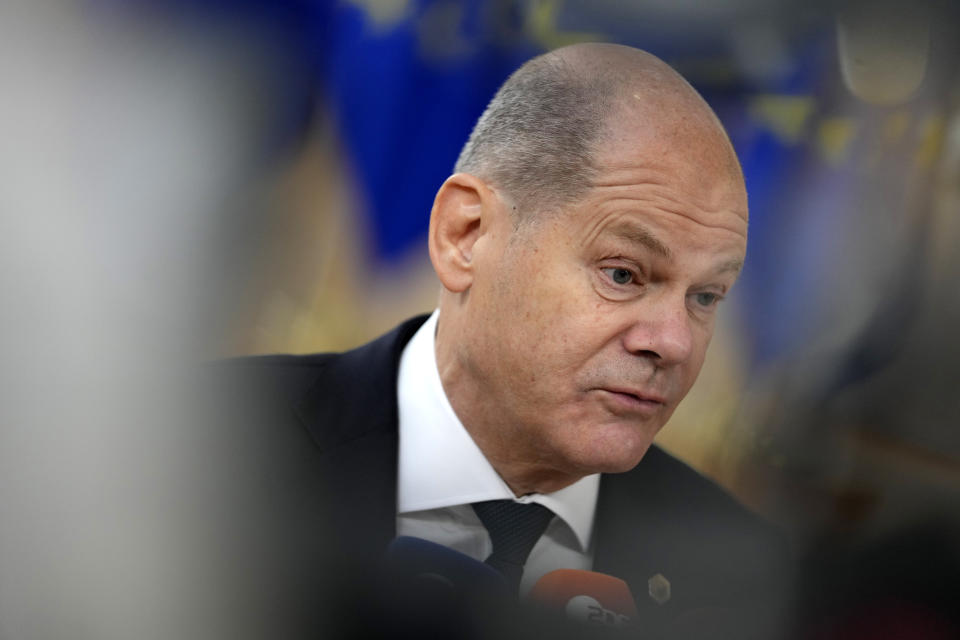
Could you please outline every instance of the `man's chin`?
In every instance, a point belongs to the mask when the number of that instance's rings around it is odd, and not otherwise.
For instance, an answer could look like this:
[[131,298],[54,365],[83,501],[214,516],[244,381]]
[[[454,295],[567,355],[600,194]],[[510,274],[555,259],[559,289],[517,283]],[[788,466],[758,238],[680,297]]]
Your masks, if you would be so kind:
[[648,442],[644,445],[639,445],[635,447],[625,447],[615,451],[599,451],[587,456],[578,461],[580,467],[587,471],[587,474],[600,473],[622,473],[630,471],[637,466],[652,444]]
[[630,471],[638,465],[642,458],[642,454],[639,458],[632,458],[627,461],[610,461],[609,463],[602,465],[598,465],[595,473],[605,473],[609,474],[618,473],[624,473]]

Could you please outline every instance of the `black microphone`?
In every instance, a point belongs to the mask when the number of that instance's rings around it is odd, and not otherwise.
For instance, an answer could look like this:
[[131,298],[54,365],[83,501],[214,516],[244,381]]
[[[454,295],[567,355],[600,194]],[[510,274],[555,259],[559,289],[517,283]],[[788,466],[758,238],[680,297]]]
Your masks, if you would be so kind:
[[384,557],[382,576],[394,586],[417,584],[440,585],[467,593],[495,594],[504,591],[505,585],[503,577],[491,567],[471,557],[439,544],[415,537],[401,536],[391,542]]
[[502,608],[507,600],[506,582],[499,573],[484,563],[447,547],[420,538],[401,536],[391,542],[381,564],[374,615],[380,618],[375,623],[381,636],[418,638],[435,637],[482,637],[481,628],[489,612]]

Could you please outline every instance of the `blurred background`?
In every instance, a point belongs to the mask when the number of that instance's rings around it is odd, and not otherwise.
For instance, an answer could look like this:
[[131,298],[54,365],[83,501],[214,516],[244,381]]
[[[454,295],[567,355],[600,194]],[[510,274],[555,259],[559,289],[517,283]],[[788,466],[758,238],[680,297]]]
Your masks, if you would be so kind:
[[75,0],[7,0],[0,9],[0,341],[0,638],[192,637],[207,614],[188,614],[190,563],[170,525],[190,513],[188,476],[200,464],[178,445],[176,414],[184,364],[241,354],[341,350],[361,343],[435,304],[438,287],[426,256],[425,235],[432,200],[487,101],[510,72],[535,54],[582,40],[617,42],[647,49],[673,65],[702,93],[724,122],[743,164],[752,208],[746,270],[725,308],[701,378],[658,442],[787,530],[799,557],[791,630],[799,637],[955,637],[960,629],[955,601],[960,589],[960,184],[960,11],[948,0],[859,2],[600,0]]

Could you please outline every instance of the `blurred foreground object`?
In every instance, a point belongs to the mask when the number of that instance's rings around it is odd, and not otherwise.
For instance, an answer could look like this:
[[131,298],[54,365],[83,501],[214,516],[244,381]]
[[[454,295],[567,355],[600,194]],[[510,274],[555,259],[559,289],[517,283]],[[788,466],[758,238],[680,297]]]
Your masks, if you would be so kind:
[[912,96],[924,79],[930,45],[931,18],[935,15],[929,1],[903,2],[896,0],[850,0],[839,12],[837,20],[837,40],[844,81],[853,94],[868,102],[881,105],[892,105],[904,102]]
[[209,573],[207,545],[223,544],[203,537],[204,522],[218,517],[193,490],[209,461],[193,457],[197,441],[189,431],[184,364],[214,354],[210,336],[223,330],[216,320],[231,303],[236,260],[249,249],[240,242],[270,176],[271,119],[287,79],[270,29],[241,15],[217,22],[202,14],[179,16],[162,3],[148,7],[108,2],[36,2],[13,0],[0,6],[0,247],[2,303],[0,326],[0,636],[6,640],[158,638],[202,638],[252,633],[230,609],[244,610],[241,588]]

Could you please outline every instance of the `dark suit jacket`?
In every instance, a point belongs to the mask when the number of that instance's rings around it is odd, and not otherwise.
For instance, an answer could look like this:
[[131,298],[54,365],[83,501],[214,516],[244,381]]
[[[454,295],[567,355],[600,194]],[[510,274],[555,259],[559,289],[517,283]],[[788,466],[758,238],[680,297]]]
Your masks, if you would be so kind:
[[[260,495],[274,525],[268,535],[279,537],[278,546],[318,547],[316,552],[297,555],[316,594],[327,593],[334,575],[367,576],[395,534],[398,433],[397,374],[402,349],[427,317],[413,318],[374,342],[342,354],[251,357],[220,364],[220,388],[234,411],[228,429],[240,422],[249,425],[239,430],[247,444],[244,456],[258,479],[244,478],[245,489],[237,492],[238,504]],[[654,445],[632,472],[602,476],[595,522],[595,570],[626,579],[637,601],[638,617],[644,627],[682,636],[681,629],[705,627],[711,631],[704,637],[721,637],[725,625],[736,630],[736,637],[769,637],[782,623],[782,588],[788,581],[782,537],[711,482]],[[670,582],[670,599],[659,604],[649,595],[648,580],[659,573]]]

